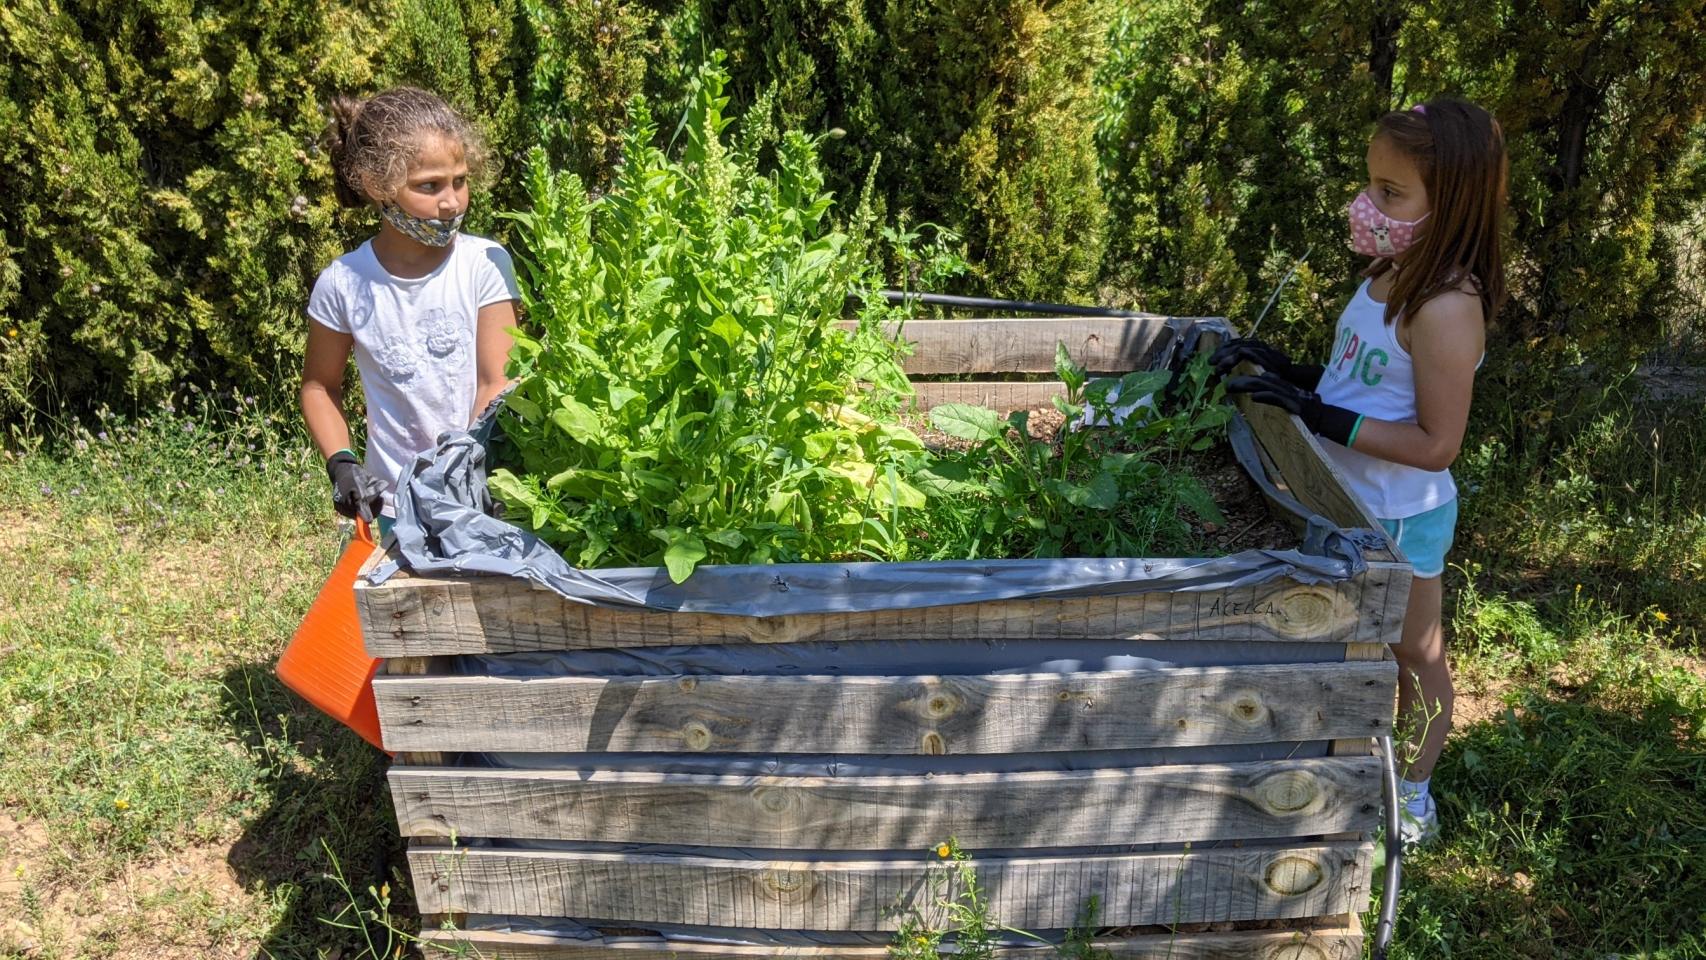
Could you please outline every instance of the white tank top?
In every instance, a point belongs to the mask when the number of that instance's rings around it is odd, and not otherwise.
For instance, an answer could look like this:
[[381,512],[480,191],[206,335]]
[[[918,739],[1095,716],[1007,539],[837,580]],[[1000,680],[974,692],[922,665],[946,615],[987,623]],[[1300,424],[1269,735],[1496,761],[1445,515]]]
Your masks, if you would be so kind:
[[[1364,281],[1340,316],[1334,347],[1317,390],[1323,401],[1350,409],[1371,419],[1414,424],[1418,422],[1412,357],[1398,342],[1396,322],[1388,326],[1384,321],[1385,306],[1368,295],[1369,281]],[[1318,438],[1352,489],[1380,519],[1396,519],[1416,515],[1447,503],[1458,494],[1450,470],[1430,471],[1373,457],[1324,438]]]

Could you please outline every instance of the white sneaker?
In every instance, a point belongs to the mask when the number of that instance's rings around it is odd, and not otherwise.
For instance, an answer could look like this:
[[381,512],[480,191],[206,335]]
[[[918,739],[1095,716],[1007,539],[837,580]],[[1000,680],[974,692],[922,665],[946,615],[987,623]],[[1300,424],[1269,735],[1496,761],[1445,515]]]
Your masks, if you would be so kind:
[[1401,841],[1406,852],[1431,845],[1439,836],[1439,826],[1437,809],[1431,794],[1424,796],[1422,813],[1418,815],[1412,811],[1408,803],[1400,802],[1399,831]]

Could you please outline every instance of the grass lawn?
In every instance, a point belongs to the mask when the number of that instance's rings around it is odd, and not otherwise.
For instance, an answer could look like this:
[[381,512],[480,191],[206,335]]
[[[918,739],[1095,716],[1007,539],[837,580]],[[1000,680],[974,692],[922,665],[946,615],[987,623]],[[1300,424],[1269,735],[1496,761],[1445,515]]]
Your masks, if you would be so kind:
[[8,565],[0,583],[0,880],[0,953],[50,957],[316,957],[355,941],[322,923],[348,901],[325,877],[331,850],[360,884],[375,882],[395,839],[380,754],[282,689],[271,667],[335,557],[339,533],[323,501],[324,474],[283,419],[226,397],[226,416],[163,411],[133,424],[110,420],[66,440],[58,454],[0,454],[0,498],[15,508],[0,540]]
[[[227,396],[126,421],[116,417],[60,428],[48,443],[15,440],[0,453],[0,498],[12,511],[0,535],[0,751],[0,957],[391,957],[397,944],[368,912],[388,898],[398,927],[412,922],[380,754],[288,694],[272,675],[272,664],[334,559],[339,540],[319,470],[291,417]],[[1706,668],[1698,654],[1706,600],[1699,586],[1706,557],[1701,425],[1670,426],[1657,443],[1627,426],[1638,410],[1586,414],[1564,446],[1483,445],[1467,452],[1460,473],[1469,489],[1460,566],[1450,574],[1447,605],[1460,680],[1459,721],[1435,780],[1446,828],[1442,844],[1407,864],[1397,957],[1706,957]]]

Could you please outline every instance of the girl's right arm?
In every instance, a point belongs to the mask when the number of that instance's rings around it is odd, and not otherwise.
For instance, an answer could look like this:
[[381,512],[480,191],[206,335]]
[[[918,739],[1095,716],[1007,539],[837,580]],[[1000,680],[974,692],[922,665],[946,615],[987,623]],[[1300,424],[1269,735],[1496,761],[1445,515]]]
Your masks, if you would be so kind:
[[326,464],[335,509],[342,515],[371,522],[383,510],[385,485],[366,469],[350,450],[349,431],[342,404],[342,381],[353,343],[352,335],[338,332],[310,319],[300,400],[308,429]]
[[300,399],[301,408],[310,434],[324,459],[339,451],[350,448],[349,431],[343,408],[342,384],[353,344],[353,335],[335,331],[310,318]]

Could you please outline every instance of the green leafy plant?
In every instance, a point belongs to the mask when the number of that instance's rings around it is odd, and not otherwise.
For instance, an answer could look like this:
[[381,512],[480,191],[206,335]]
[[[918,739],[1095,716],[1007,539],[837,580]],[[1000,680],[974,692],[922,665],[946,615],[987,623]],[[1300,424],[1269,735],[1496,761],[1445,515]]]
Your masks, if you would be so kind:
[[[1165,396],[1171,376],[1167,370],[1133,372],[1118,379],[1092,379],[1057,345],[1056,371],[1067,391],[1054,402],[1069,424],[1052,444],[1030,436],[1028,411],[1016,411],[1003,418],[994,411],[966,404],[944,404],[931,410],[932,425],[946,435],[973,443],[965,451],[946,451],[921,471],[922,487],[938,500],[932,514],[935,529],[953,532],[942,542],[958,556],[1143,556],[1159,550],[1188,550],[1191,528],[1181,517],[1181,507],[1206,520],[1223,520],[1208,491],[1189,470],[1188,454],[1204,452],[1220,435],[1232,411],[1219,401],[1223,391],[1210,377],[1205,357],[1198,357],[1183,370],[1170,398]],[[1096,429],[1072,429],[1085,416]]]
[[[881,324],[902,315],[873,295],[876,280],[860,245],[830,226],[815,138],[760,126],[726,145],[725,74],[717,59],[700,70],[681,132],[686,144],[678,159],[653,146],[656,130],[644,102],[634,103],[620,170],[606,195],[590,200],[576,175],[551,172],[542,152],[533,153],[530,211],[513,215],[523,232],[530,332],[519,333],[513,363],[519,381],[502,417],[505,438],[490,485],[515,518],[580,565],[661,564],[678,583],[702,563],[1142,554],[1156,546],[1189,543],[1180,508],[1218,520],[1212,500],[1179,459],[1207,447],[1228,416],[1200,361],[1186,373],[1165,413],[1153,403],[1116,424],[1113,397],[1160,394],[1170,378],[1163,370],[1092,382],[1060,347],[1056,369],[1068,390],[1058,409],[1071,420],[1088,412],[1108,429],[1068,431],[1053,445],[1028,438],[1024,412],[1003,420],[994,411],[959,404],[936,408],[933,423],[951,437],[974,441],[968,450],[931,451],[895,414],[911,390],[899,363],[901,345]],[[930,275],[960,268],[952,236],[940,232],[919,259]],[[898,250],[909,251],[918,233],[889,228],[878,235]],[[872,219],[862,203],[852,222],[868,234]],[[859,307],[855,321],[842,322],[850,294]]]
[[903,917],[889,946],[889,955],[896,960],[941,960],[945,938],[952,936],[950,956],[970,960],[984,960],[994,955],[997,937],[1004,931],[1035,939],[1034,935],[1002,926],[990,917],[988,900],[969,855],[959,845],[956,839],[951,838],[933,849],[934,855],[947,862],[944,869],[933,869],[928,877],[935,900],[929,906],[930,918],[915,909]]
[[1065,931],[1062,943],[1057,948],[1057,954],[1065,960],[1110,960],[1114,956],[1110,951],[1096,947],[1096,937],[1101,906],[1100,896],[1092,893],[1084,904],[1075,923]]
[[846,235],[829,228],[816,140],[794,131],[780,136],[772,168],[760,170],[757,143],[724,144],[725,73],[715,59],[700,71],[681,131],[686,146],[677,160],[653,146],[655,128],[644,102],[633,104],[621,168],[605,196],[590,201],[576,176],[550,173],[541,153],[532,155],[532,211],[514,215],[523,230],[529,288],[524,302],[537,334],[519,334],[514,360],[520,381],[502,417],[512,467],[494,471],[491,484],[516,518],[581,565],[663,564],[679,582],[699,563],[905,557],[905,515],[925,507],[926,495],[906,478],[924,446],[914,433],[879,418],[908,390],[895,344],[880,333],[889,309],[872,295],[850,331],[840,324],[849,293],[871,288],[863,262],[846,254]]
[[912,908],[902,916],[887,949],[892,960],[984,960],[995,955],[1002,934],[1041,946],[1053,945],[1054,955],[1062,960],[1108,960],[1112,955],[1094,945],[1101,898],[1093,893],[1084,903],[1073,926],[1066,930],[1060,943],[1052,943],[1037,934],[1002,924],[990,915],[989,900],[968,853],[961,848],[953,837],[930,851],[946,863],[931,872],[928,879],[933,897],[923,910]]

